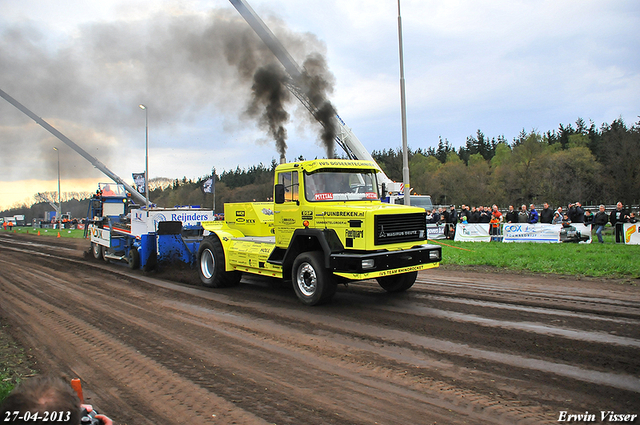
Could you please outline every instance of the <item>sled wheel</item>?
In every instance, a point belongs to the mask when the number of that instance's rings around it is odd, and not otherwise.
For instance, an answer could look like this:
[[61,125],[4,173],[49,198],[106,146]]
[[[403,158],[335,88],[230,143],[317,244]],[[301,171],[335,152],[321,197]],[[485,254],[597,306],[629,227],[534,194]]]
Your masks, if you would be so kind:
[[129,252],[128,257],[128,262],[129,268],[134,270],[139,268],[140,266],[140,256],[138,251],[136,247],[132,247]]
[[91,242],[91,250],[92,254],[95,259],[101,259],[102,257],[102,246],[94,242]]

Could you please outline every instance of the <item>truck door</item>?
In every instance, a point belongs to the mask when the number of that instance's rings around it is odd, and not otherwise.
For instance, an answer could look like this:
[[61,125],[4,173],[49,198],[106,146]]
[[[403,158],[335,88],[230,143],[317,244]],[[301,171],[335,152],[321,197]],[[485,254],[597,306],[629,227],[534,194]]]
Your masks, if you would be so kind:
[[280,172],[277,177],[277,183],[284,185],[285,191],[285,202],[275,206],[274,217],[274,223],[276,239],[276,246],[285,248],[288,247],[294,231],[302,226],[299,198],[299,179],[297,171]]

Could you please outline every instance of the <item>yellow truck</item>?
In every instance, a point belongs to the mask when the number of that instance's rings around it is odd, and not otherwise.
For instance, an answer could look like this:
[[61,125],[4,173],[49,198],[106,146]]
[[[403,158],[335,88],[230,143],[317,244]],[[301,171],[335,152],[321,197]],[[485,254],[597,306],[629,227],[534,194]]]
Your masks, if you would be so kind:
[[319,159],[310,161],[282,164],[275,169],[274,202],[234,203],[224,204],[224,221],[203,222],[204,236],[198,250],[197,263],[201,280],[205,286],[224,287],[238,284],[243,272],[290,280],[299,299],[308,306],[328,302],[335,293],[337,284],[357,280],[376,279],[379,285],[388,292],[400,292],[409,289],[415,282],[418,271],[438,267],[441,259],[441,246],[426,244],[426,211],[422,208],[382,203],[378,192],[377,165],[371,161],[334,159]]

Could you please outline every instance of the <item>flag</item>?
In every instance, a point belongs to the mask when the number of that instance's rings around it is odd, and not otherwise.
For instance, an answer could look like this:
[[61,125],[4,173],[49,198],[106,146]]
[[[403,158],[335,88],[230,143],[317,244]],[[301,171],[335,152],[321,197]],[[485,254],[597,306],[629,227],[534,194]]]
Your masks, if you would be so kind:
[[203,192],[206,193],[214,193],[215,191],[215,182],[213,177],[212,177],[208,179],[203,183]]
[[137,189],[139,193],[145,193],[145,174],[144,172],[142,173],[132,173],[132,176]]

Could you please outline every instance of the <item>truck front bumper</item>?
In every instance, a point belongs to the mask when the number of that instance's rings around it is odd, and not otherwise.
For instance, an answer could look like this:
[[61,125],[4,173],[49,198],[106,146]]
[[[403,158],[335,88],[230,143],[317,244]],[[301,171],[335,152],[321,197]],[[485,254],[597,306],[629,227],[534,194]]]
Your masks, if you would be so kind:
[[330,260],[331,270],[335,275],[354,280],[370,279],[378,277],[398,274],[438,267],[441,259],[441,247],[436,245],[422,245],[410,249],[395,251],[357,252],[331,253]]

